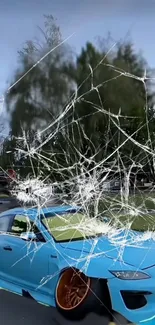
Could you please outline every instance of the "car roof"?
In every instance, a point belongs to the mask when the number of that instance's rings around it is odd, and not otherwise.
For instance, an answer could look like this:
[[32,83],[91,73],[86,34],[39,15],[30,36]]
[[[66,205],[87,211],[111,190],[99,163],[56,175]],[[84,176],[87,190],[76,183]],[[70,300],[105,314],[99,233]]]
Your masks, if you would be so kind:
[[65,206],[52,206],[47,208],[35,207],[37,208],[21,207],[10,209],[4,212],[0,213],[0,217],[7,215],[13,215],[20,214],[30,216],[36,216],[40,214],[40,213],[44,215],[47,214],[57,214],[69,211],[76,211],[80,209],[81,209],[81,207],[75,206],[63,205]]

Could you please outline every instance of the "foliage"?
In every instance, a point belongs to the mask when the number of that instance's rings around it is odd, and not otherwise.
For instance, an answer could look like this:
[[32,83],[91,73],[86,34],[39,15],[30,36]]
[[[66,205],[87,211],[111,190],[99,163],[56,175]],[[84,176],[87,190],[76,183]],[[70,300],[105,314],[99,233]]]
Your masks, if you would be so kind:
[[[112,161],[108,158],[111,154],[113,159],[119,160],[122,165],[127,167],[131,165],[133,161],[137,162],[142,161],[143,166],[148,164],[148,157],[140,147],[145,144],[154,146],[154,124],[153,95],[151,91],[150,83],[144,79],[147,62],[136,53],[131,43],[120,44],[108,56],[107,51],[96,47],[88,41],[74,62],[71,50],[68,45],[61,44],[63,40],[60,31],[52,15],[45,16],[45,26],[40,31],[43,40],[28,41],[22,51],[19,52],[19,69],[15,73],[13,83],[19,80],[11,89],[7,97],[7,107],[10,117],[10,136],[17,140],[7,140],[3,147],[2,157],[6,154],[6,146],[12,146],[12,162],[22,161],[22,166],[26,166],[23,173],[27,174],[34,165],[36,174],[38,169],[49,175],[53,179],[66,179],[72,166],[72,173],[77,172],[74,164],[84,162],[88,158],[85,168],[91,168],[88,162],[93,155],[95,161]],[[39,148],[35,153],[34,148]],[[115,149],[119,147],[119,152]],[[17,150],[18,154],[14,155]]]

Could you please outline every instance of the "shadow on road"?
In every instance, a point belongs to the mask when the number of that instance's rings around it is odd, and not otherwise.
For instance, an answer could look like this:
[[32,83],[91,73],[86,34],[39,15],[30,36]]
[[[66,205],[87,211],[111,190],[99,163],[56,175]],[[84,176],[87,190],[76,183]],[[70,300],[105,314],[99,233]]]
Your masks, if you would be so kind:
[[39,304],[32,300],[15,295],[1,290],[0,293],[0,325],[58,325],[95,325],[93,324],[100,325],[108,325],[109,323],[108,319],[104,318],[103,316],[99,316],[93,313],[88,315],[84,320],[76,322],[71,322],[66,320],[57,312],[55,308],[50,308]]

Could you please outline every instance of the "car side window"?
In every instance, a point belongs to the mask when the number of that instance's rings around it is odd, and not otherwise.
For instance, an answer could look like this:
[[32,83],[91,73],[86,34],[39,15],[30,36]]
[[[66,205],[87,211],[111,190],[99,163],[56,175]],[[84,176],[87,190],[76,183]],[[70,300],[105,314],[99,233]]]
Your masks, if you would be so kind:
[[10,222],[10,216],[2,216],[4,217],[0,217],[0,233],[3,232],[7,232],[9,228]]
[[29,221],[27,217],[25,216],[20,215],[16,215],[14,218],[13,223],[11,229],[11,233],[17,235],[21,236],[21,233],[29,231]]
[[38,241],[45,242],[45,240],[44,238],[35,224],[31,221],[30,220],[27,216],[21,215],[16,215],[14,218],[13,223],[11,229],[11,233],[17,236],[20,236],[22,232],[23,233],[30,232],[34,232],[38,240]]

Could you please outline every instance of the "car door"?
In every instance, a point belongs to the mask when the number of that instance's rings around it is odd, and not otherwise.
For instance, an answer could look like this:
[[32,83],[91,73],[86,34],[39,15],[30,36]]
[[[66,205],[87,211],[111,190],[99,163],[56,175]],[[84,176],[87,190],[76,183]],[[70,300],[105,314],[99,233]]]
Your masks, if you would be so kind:
[[11,222],[12,224],[13,215],[2,215],[0,218],[0,279],[10,281],[11,279],[7,277],[9,276],[7,272],[7,271],[10,266],[9,255],[10,257],[11,251],[11,247],[9,247],[8,241],[7,241],[9,237],[8,233],[10,228]]
[[[50,294],[52,289],[51,288],[51,283],[47,280],[50,278],[49,269],[49,257],[51,260],[51,251],[50,247],[43,236],[40,231],[34,223],[30,221],[28,217],[23,215],[15,215],[12,221],[12,224],[10,228],[10,234],[7,238],[5,245],[10,247],[12,251],[6,251],[6,257],[8,260],[7,266],[7,270],[8,278],[18,285],[20,285],[23,289],[38,290],[46,294]],[[33,231],[37,237],[37,241],[27,241],[20,238],[21,233],[29,231]],[[52,268],[52,272],[56,272],[58,270],[56,260],[57,259],[53,258]]]
[[[23,255],[26,250],[24,241],[21,240],[19,234],[20,236],[20,230],[22,231],[26,230],[27,224],[27,222],[26,217],[22,218],[22,216],[19,216],[20,219],[18,220],[18,216],[12,215],[11,217],[7,216],[3,218],[0,218],[0,224],[1,224],[4,218],[5,221],[3,224],[7,225],[5,220],[9,218],[9,225],[8,223],[7,228],[6,230],[6,226],[0,227],[0,229],[5,228],[6,233],[2,233],[1,231],[0,242],[1,249],[0,251],[0,255],[3,261],[0,266],[1,276],[4,280],[9,281],[15,283],[15,279],[20,279],[21,275],[21,272],[20,259],[22,259]],[[21,229],[15,227],[15,232],[14,229],[14,222],[18,222],[19,221],[21,222]],[[23,259],[22,268],[23,266],[23,273],[25,272],[24,270],[28,259]],[[19,268],[15,267],[18,263],[19,261]]]

